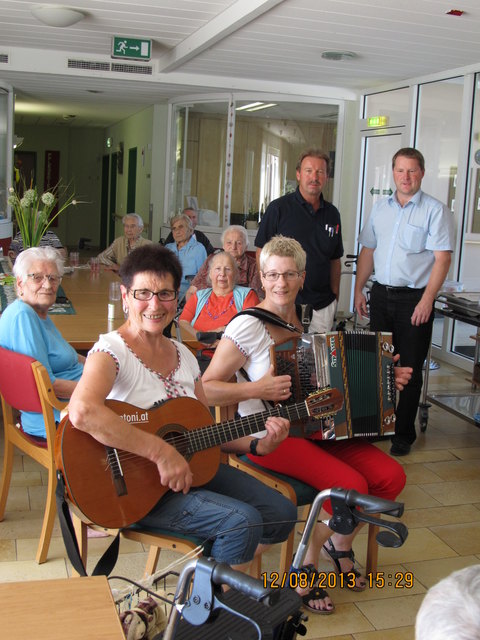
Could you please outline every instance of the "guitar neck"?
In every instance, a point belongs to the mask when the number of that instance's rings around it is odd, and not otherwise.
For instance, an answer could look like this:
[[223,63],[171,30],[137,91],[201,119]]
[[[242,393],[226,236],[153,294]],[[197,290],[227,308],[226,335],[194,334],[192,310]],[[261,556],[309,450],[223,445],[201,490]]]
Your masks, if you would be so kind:
[[287,419],[291,422],[306,418],[310,415],[308,409],[306,401],[286,406],[279,405],[261,413],[257,413],[235,419],[196,429],[188,433],[189,445],[189,449],[193,453],[212,447],[219,446],[245,436],[249,436],[259,431],[264,430],[266,419],[271,416],[283,417]]

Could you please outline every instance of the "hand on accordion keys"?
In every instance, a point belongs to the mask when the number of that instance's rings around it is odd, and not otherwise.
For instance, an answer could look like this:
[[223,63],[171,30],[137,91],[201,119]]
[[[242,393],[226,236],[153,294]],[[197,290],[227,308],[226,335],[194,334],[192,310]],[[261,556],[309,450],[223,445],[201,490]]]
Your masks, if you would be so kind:
[[274,375],[274,365],[271,364],[266,374],[255,383],[256,387],[256,392],[255,397],[264,400],[279,402],[286,401],[291,395],[291,387],[292,381],[290,375]]
[[[395,386],[398,391],[402,391],[408,383],[411,378],[413,369],[410,367],[395,366],[394,370],[395,380]],[[393,358],[394,363],[397,364],[400,359],[400,354],[396,354]]]

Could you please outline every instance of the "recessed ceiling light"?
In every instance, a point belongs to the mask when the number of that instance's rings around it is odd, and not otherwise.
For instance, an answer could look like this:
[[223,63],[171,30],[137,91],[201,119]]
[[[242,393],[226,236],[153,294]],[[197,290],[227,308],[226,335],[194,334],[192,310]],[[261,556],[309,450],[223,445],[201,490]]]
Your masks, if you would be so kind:
[[342,60],[351,60],[356,58],[359,56],[355,53],[350,51],[324,51],[321,55],[322,59],[331,60],[337,61]]

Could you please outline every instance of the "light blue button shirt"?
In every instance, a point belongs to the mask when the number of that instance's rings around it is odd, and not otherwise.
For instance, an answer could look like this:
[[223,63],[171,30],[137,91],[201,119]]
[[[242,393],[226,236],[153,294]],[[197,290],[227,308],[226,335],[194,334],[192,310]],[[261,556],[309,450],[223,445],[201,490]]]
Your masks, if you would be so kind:
[[396,199],[396,193],[375,203],[370,216],[360,233],[359,242],[366,248],[374,249],[374,280],[384,285],[404,287],[424,288],[427,284],[435,260],[433,251],[453,251],[454,241],[453,215],[444,204],[419,190],[403,208]]

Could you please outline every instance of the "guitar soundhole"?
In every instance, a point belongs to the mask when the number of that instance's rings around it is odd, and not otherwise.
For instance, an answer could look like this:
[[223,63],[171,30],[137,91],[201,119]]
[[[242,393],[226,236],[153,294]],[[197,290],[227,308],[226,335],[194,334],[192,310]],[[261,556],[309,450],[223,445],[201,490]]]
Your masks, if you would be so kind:
[[189,446],[188,430],[186,433],[180,425],[169,425],[167,434],[165,431],[165,426],[162,430],[162,437],[165,441],[176,449],[181,455],[187,459],[191,456],[192,453]]

